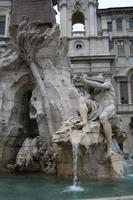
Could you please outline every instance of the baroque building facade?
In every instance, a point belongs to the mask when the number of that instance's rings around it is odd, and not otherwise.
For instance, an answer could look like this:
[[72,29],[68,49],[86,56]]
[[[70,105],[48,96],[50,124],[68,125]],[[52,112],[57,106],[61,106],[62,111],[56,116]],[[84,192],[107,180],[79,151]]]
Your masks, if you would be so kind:
[[[111,80],[115,88],[117,95],[116,103],[117,107],[117,113],[121,115],[122,119],[123,130],[127,133],[128,139],[127,145],[128,145],[129,153],[133,154],[133,8],[131,7],[116,8],[102,9],[98,9],[98,0],[58,0],[58,8],[60,12],[60,19],[61,38],[66,37],[68,40],[69,56],[71,60],[71,65],[73,72],[74,77],[76,80],[75,84],[80,90],[84,90],[82,83],[78,79],[81,73],[89,74],[90,75],[103,74],[106,79]],[[0,52],[7,51],[7,47],[10,43],[10,37],[9,30],[11,19],[11,0],[0,0]],[[56,5],[56,0],[52,2]]]

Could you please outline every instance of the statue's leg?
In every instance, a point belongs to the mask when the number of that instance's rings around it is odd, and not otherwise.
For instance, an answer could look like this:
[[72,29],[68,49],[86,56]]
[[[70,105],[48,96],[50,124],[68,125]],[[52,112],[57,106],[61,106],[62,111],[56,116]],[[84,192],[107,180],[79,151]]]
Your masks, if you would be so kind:
[[80,103],[79,107],[79,111],[81,119],[81,122],[76,124],[75,126],[78,128],[81,128],[87,125],[88,111],[88,109],[86,103]]
[[106,157],[110,157],[113,153],[112,148],[112,128],[110,122],[108,120],[108,114],[105,112],[101,113],[101,114],[99,118],[100,118],[100,121],[103,127],[104,132],[107,142],[107,152]]

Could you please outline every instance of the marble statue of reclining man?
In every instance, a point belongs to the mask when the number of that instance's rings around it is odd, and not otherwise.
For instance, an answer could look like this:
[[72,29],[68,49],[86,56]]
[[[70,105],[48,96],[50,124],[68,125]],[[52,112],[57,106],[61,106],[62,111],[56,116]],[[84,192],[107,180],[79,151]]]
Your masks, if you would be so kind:
[[[113,87],[110,83],[100,79],[100,80],[96,78],[95,79],[87,77],[88,78],[84,78],[83,76],[83,81],[85,88],[90,89],[93,91],[91,95],[92,100],[89,98],[81,98],[80,102],[80,106],[79,110],[81,118],[82,121],[75,125],[79,128],[81,128],[87,125],[88,121],[88,118],[90,114],[98,118],[99,118],[101,124],[103,128],[104,133],[107,141],[107,157],[109,157],[113,154],[112,147],[112,129],[111,125],[109,121],[115,114],[116,109],[115,108],[115,92]],[[93,109],[91,108],[95,107],[94,109],[95,113],[93,113],[91,109]],[[94,119],[89,119],[90,122],[90,120],[92,121]]]

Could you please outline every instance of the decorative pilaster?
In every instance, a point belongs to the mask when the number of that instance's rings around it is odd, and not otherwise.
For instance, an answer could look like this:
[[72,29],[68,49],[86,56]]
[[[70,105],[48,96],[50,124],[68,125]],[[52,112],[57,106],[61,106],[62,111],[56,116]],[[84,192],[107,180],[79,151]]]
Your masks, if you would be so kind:
[[121,103],[120,90],[120,82],[117,82],[117,98],[118,104],[122,104]]
[[106,16],[102,16],[102,28],[103,36],[108,36],[107,29],[107,17]]
[[97,36],[97,14],[96,16],[97,5],[96,1],[92,0],[89,0],[88,7],[89,5],[89,20],[88,18],[89,24],[89,31],[90,29],[89,34],[91,36]]
[[5,25],[6,23],[5,30],[5,37],[9,37],[9,27],[10,21],[10,17],[9,13],[6,14]]
[[129,80],[128,83],[128,103],[131,104],[132,104],[131,89],[131,84]]

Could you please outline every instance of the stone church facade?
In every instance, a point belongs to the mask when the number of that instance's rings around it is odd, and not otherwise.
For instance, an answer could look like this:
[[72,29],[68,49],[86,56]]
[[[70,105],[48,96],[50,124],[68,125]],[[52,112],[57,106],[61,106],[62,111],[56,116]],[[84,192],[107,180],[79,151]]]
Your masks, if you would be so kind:
[[[71,64],[73,72],[74,77],[76,80],[75,84],[80,90],[84,90],[79,78],[81,73],[83,73],[91,75],[95,75],[100,73],[104,75],[106,79],[111,80],[115,88],[117,95],[116,103],[117,109],[117,113],[121,115],[122,119],[123,130],[127,133],[128,137],[128,147],[131,154],[133,154],[133,85],[133,7],[114,8],[102,9],[98,9],[98,2],[95,0],[58,0],[58,7],[60,14],[61,22],[60,20],[61,37],[66,37],[68,40],[69,56],[71,60]],[[9,29],[11,21],[11,1],[7,0],[0,0],[0,53],[6,50],[10,44],[10,38]],[[74,28],[76,27],[82,27],[80,28]]]

